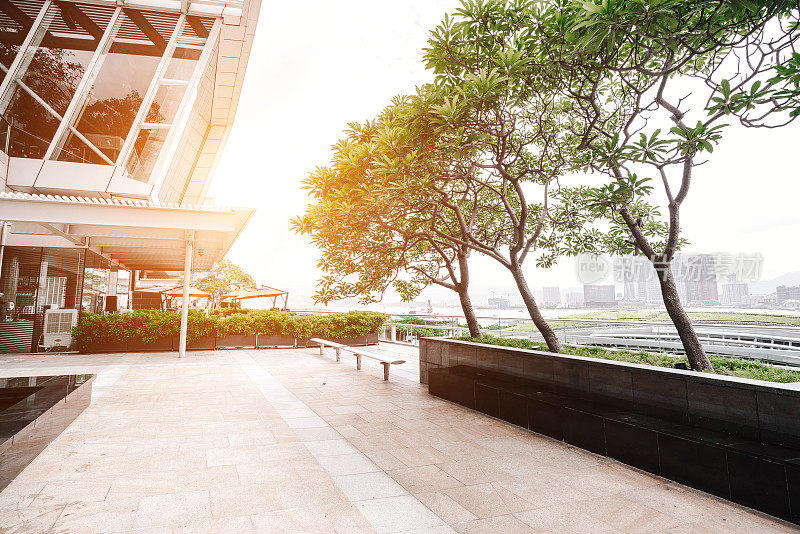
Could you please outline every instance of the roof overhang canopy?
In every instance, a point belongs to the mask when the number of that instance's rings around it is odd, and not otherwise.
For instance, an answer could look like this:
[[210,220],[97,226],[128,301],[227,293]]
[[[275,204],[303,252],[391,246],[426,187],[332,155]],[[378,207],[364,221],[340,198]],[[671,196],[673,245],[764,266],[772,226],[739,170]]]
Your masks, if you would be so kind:
[[186,242],[189,237],[194,238],[193,270],[209,270],[214,263],[222,259],[252,215],[255,210],[243,208],[216,208],[154,204],[149,202],[123,199],[107,200],[96,198],[68,197],[5,192],[0,194],[0,220],[11,222],[11,230],[5,241],[7,246],[29,246],[86,248],[101,256],[118,268],[130,270],[182,271],[184,267]]

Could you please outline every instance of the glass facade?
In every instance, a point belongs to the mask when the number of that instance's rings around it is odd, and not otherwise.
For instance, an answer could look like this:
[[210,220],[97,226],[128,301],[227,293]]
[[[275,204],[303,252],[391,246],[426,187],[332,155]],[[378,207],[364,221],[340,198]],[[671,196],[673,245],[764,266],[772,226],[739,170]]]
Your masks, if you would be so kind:
[[[179,17],[174,14],[143,13],[139,11],[125,10],[120,18],[91,88],[80,111],[72,123],[76,131],[105,155],[105,159],[88,145],[76,132],[69,130],[65,133],[66,138],[55,151],[54,158],[60,160],[102,164],[116,161],[135,118]],[[157,110],[152,114],[155,118],[160,116]]]
[[74,19],[76,10],[88,9],[85,5],[63,3],[63,8],[51,3],[40,28],[34,29],[34,39],[23,55],[20,70],[11,88],[10,98],[3,101],[2,111],[10,127],[9,155],[14,157],[43,158],[72,99],[96,48],[99,25],[108,24],[114,11],[110,6],[92,6],[92,12],[98,26],[91,31],[75,23]]
[[28,341],[29,350],[36,351],[44,329],[45,311],[55,309],[80,309],[84,267],[87,254],[94,255],[81,249],[44,248],[29,247],[5,247],[0,275],[0,320],[4,323],[17,323],[31,328],[16,330],[32,337]]
[[[13,1],[0,5],[0,68],[5,76],[14,76],[0,97],[0,148],[10,156],[17,157],[125,166],[133,178],[146,182],[176,117],[214,24],[214,18],[68,1],[53,2],[37,25],[44,3],[37,0]],[[21,59],[13,72],[9,71],[18,55]],[[27,38],[30,44],[23,50],[21,46]]]

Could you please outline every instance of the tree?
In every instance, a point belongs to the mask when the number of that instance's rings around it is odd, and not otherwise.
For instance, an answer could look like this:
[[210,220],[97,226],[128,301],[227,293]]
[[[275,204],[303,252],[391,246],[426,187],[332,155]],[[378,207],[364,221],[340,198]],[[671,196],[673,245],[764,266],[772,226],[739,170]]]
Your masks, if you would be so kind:
[[436,74],[434,83],[421,87],[409,101],[405,117],[406,143],[417,149],[413,157],[396,161],[400,168],[422,164],[426,172],[399,171],[395,183],[405,191],[414,190],[441,211],[448,211],[458,224],[460,236],[434,229],[436,235],[492,258],[511,273],[531,317],[552,352],[561,350],[560,340],[540,312],[522,268],[526,259],[535,255],[537,266],[552,266],[560,256],[591,250],[598,234],[586,230],[588,213],[578,202],[580,189],[565,187],[559,180],[573,169],[574,134],[560,121],[569,115],[556,112],[573,104],[548,87],[552,80],[531,69],[530,51],[535,45],[529,26],[532,3],[520,1],[507,4],[502,2],[465,2],[453,18],[449,17],[433,32],[424,56],[428,66]]
[[[798,10],[793,2],[754,0],[604,0],[600,2],[554,2],[539,14],[537,28],[541,64],[560,68],[547,70],[561,94],[577,103],[571,110],[581,160],[588,170],[607,175],[611,180],[587,194],[588,205],[612,224],[605,243],[611,251],[643,253],[658,271],[664,304],[678,332],[692,369],[711,370],[711,366],[680,300],[670,265],[680,242],[680,209],[687,197],[695,169],[722,139],[725,117],[737,113],[743,122],[764,120],[764,116],[753,116],[755,108],[767,106],[774,112],[785,111],[791,100],[792,68],[779,73],[767,90],[760,78],[776,74],[775,65],[785,65],[795,46]],[[666,200],[667,220],[660,219],[658,210],[643,209],[643,199],[653,191],[658,184]],[[664,239],[655,241],[648,231]]]
[[257,287],[253,278],[240,267],[227,260],[223,260],[213,265],[211,270],[208,274],[199,276],[193,284],[199,289],[212,295],[212,307],[217,307],[222,296],[236,290],[241,290],[256,289]]
[[311,235],[314,243],[323,252],[319,264],[325,274],[320,281],[314,300],[326,303],[340,298],[357,297],[362,303],[375,302],[392,286],[405,302],[414,299],[424,288],[434,284],[454,291],[458,294],[471,336],[480,336],[480,328],[468,291],[469,285],[468,248],[440,239],[430,231],[430,226],[444,223],[435,220],[437,215],[430,207],[416,202],[406,194],[394,195],[379,177],[384,169],[381,163],[389,157],[388,146],[383,143],[391,134],[394,107],[388,108],[377,121],[350,124],[345,138],[335,145],[331,166],[316,169],[304,183],[317,202],[292,223],[296,231]]

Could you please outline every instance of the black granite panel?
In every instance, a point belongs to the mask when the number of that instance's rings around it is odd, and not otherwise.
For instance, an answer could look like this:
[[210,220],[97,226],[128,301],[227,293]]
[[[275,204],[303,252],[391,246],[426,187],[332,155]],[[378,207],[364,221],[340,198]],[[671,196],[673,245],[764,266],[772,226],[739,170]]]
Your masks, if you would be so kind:
[[499,418],[516,425],[526,428],[528,428],[528,400],[525,395],[505,391],[501,391],[500,395]]
[[559,440],[563,440],[563,431],[562,427],[563,417],[563,408],[559,405],[549,403],[536,399],[528,399],[528,412],[529,418],[528,429]]
[[0,491],[4,488],[57,436],[88,406],[91,398],[91,385],[94,375],[61,375],[55,376],[16,377],[5,380],[5,387],[0,387],[0,398],[4,399],[4,409],[0,409]]
[[595,364],[589,366],[589,386],[591,398],[597,401],[624,408],[630,409],[633,405],[633,390],[632,375],[630,369],[621,366],[601,365]]
[[794,448],[800,448],[800,396],[772,393],[760,389],[756,391],[761,441]]
[[790,521],[796,524],[800,524],[800,460],[786,462],[786,468],[788,492],[790,501]]
[[567,359],[553,358],[553,381],[556,391],[569,395],[582,396],[589,396],[589,377],[588,366],[586,362]]
[[678,423],[685,424],[689,422],[688,411],[687,388],[685,379],[658,375],[651,372],[635,370],[632,374],[634,407],[638,412]]
[[563,420],[562,424],[564,441],[568,443],[595,453],[605,455],[606,451],[604,421],[602,417],[585,412],[568,408],[563,409]]
[[523,376],[524,362],[529,358],[515,351],[502,350],[497,353],[497,369],[499,372],[518,377]]
[[450,353],[451,365],[469,365],[474,367],[476,364],[476,353],[477,347],[473,345],[469,345],[460,343],[457,343],[450,346]]
[[525,358],[523,365],[523,372],[525,377],[536,382],[540,389],[546,391],[555,391],[554,382],[554,359],[544,356],[532,355]]
[[725,450],[717,446],[680,437],[663,434],[659,434],[659,454],[661,470],[661,476],[725,498],[730,495],[726,456]]
[[658,435],[655,431],[646,429],[635,425],[606,419],[605,424],[606,445],[608,456],[627,464],[655,474],[660,474],[658,439]]
[[475,391],[476,409],[484,413],[493,417],[499,417],[500,413],[500,390],[481,382],[475,382]]
[[786,473],[786,468],[781,464],[745,454],[740,454],[729,451],[727,456],[731,495],[731,500],[784,519],[790,519],[790,507]]
[[752,386],[748,387],[725,386],[712,384],[695,380],[687,380],[687,389],[690,424],[713,430],[753,439],[758,439],[758,421],[755,390]]
[[448,367],[451,365],[450,358],[451,344],[447,343],[434,342],[430,342],[430,346],[435,345],[439,346],[440,354],[440,358],[442,367]]
[[435,368],[431,367],[428,372],[429,388],[430,393],[445,399],[462,405],[472,409],[476,409],[475,396],[474,377],[468,375],[460,374],[452,368]]

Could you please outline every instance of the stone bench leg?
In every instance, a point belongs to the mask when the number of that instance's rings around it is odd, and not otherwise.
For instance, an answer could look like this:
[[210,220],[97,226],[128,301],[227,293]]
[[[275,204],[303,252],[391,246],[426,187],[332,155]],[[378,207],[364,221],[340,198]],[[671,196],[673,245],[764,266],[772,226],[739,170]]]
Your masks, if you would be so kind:
[[381,362],[383,366],[384,376],[384,380],[388,382],[389,377],[390,363],[388,362]]
[[360,354],[356,354],[357,370],[361,370],[361,358],[362,358]]
[[319,346],[320,356],[324,355],[324,345],[320,344]]
[[339,362],[340,360],[340,350],[339,348],[335,348],[336,357],[336,361]]

